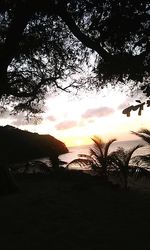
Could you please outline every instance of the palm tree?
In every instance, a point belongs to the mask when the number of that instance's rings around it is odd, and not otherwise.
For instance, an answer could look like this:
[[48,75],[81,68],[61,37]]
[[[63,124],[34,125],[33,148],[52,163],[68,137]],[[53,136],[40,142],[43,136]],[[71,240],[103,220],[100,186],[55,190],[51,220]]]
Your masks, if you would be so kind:
[[117,139],[112,139],[105,143],[100,137],[96,136],[90,139],[92,139],[94,143],[92,148],[90,148],[90,153],[89,155],[81,154],[79,155],[81,158],[76,159],[68,164],[68,166],[71,164],[78,164],[81,166],[85,166],[87,163],[91,168],[93,170],[100,175],[105,179],[109,178],[108,177],[108,167],[110,163],[109,153],[109,149],[110,145]]
[[132,133],[143,139],[144,141],[150,145],[150,130],[146,129],[142,128],[144,129],[142,129],[137,132],[132,131]]
[[133,154],[138,148],[142,147],[142,145],[138,145],[128,150],[123,149],[125,148],[120,148],[117,150],[113,152],[112,152],[110,156],[113,167],[118,171],[119,171],[123,180],[123,185],[125,190],[126,189],[127,191],[128,185],[128,179],[129,173],[133,171],[134,173],[134,169],[130,166],[130,161]]
[[[149,147],[150,145],[150,130],[146,129],[142,128],[144,129],[142,129],[137,132],[132,131],[132,133],[143,139],[148,145]],[[150,154],[146,154],[148,155],[140,155],[138,158],[143,162],[147,164],[148,163],[149,165],[150,161]]]

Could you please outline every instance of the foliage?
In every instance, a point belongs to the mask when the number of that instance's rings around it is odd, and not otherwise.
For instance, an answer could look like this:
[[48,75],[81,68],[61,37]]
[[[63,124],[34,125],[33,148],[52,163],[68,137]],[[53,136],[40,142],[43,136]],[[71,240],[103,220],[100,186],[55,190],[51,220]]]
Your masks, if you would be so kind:
[[148,143],[149,146],[150,144],[150,130],[144,128],[142,129],[137,132],[132,131],[132,133],[143,139],[146,143]]
[[136,169],[131,166],[130,165],[130,161],[133,154],[138,148],[142,147],[142,145],[138,145],[128,150],[123,149],[125,148],[120,148],[117,150],[111,153],[111,160],[114,167],[117,171],[119,171],[123,180],[123,185],[126,190],[128,186],[128,177],[130,173],[134,173]]
[[141,116],[143,109],[144,111],[144,106],[147,105],[145,106],[150,107],[150,99],[148,99],[143,102],[139,101],[141,100],[137,100],[135,101],[139,104],[135,105],[132,105],[126,108],[121,112],[126,115],[128,116],[126,117],[130,117],[131,113],[131,111],[137,111],[138,109],[138,115]]
[[[142,128],[144,129],[142,129],[137,132],[132,131],[132,133],[136,135],[146,142],[150,147],[150,130],[148,129]],[[138,157],[140,158],[136,160],[138,161],[136,162],[141,161],[148,164],[150,163],[150,154],[146,154],[148,155],[142,155]]]
[[91,169],[97,174],[104,178],[104,180],[108,180],[108,176],[112,176],[114,178],[116,175],[120,177],[121,183],[124,189],[127,190],[128,186],[128,182],[129,176],[131,176],[137,179],[140,178],[145,177],[149,178],[150,174],[148,169],[144,167],[145,168],[142,167],[141,162],[136,161],[131,159],[134,152],[139,148],[143,146],[144,145],[138,145],[128,150],[126,150],[123,148],[119,148],[115,151],[109,153],[109,148],[111,144],[116,140],[114,139],[110,140],[106,143],[103,142],[100,137],[95,137],[91,139],[95,142],[93,146],[90,150],[90,154],[88,155],[84,154],[80,154],[78,158],[70,162],[67,167],[70,168],[73,164],[76,168],[78,166],[84,169]]
[[[35,10],[31,3],[29,14],[25,7],[28,3],[24,1],[24,5],[16,3],[7,12],[7,3],[5,11],[2,8],[1,21],[1,28],[0,32],[3,36],[1,40],[0,48],[2,53],[0,57],[0,75],[2,80],[0,93],[3,102],[7,96],[7,100],[10,101],[15,97],[15,101],[20,100],[19,106],[15,103],[15,108],[16,112],[19,110],[31,110],[32,113],[36,113],[41,111],[43,103],[43,97],[49,90],[48,85],[53,92],[57,89],[67,90],[70,85],[66,84],[62,85],[62,78],[64,82],[68,76],[78,71],[81,60],[81,55],[80,57],[81,46],[69,31],[65,24],[63,23],[58,15],[51,16],[52,13],[47,13],[43,12]],[[20,37],[12,37],[15,28],[15,34],[18,31]],[[25,16],[27,20],[22,20]],[[18,25],[20,22],[20,28]],[[13,21],[16,22],[14,25]]]
[[136,100],[136,102],[140,103],[136,105],[132,105],[126,108],[121,112],[126,115],[128,116],[126,117],[130,117],[131,113],[131,111],[137,111],[138,109],[138,115],[141,116],[142,112],[146,103],[147,107],[150,107],[150,100],[148,100],[145,102],[141,102],[140,100]]
[[93,145],[94,146],[90,148],[90,154],[88,155],[84,155],[86,154],[79,155],[81,158],[75,160],[69,163],[68,167],[72,164],[77,164],[82,167],[86,166],[87,165],[93,170],[100,175],[107,179],[108,173],[107,169],[110,164],[109,152],[109,148],[114,141],[116,141],[116,139],[112,139],[105,143],[100,137],[96,136],[95,135],[92,139],[94,143]]
[[[42,102],[45,95],[49,90],[54,91],[58,88],[66,91],[71,84],[63,86],[62,83],[67,77],[79,70],[82,62],[88,61],[90,50],[97,53],[97,63],[95,70],[99,80],[99,85],[102,87],[106,85],[107,81],[111,81],[114,86],[122,81],[125,85],[128,81],[131,86],[138,85],[147,96],[150,96],[149,81],[149,30],[149,24],[150,6],[148,0],[142,1],[135,0],[131,1],[127,0],[59,0],[31,1],[27,0],[21,1],[13,0],[0,0],[0,96],[2,103],[11,102],[15,107],[17,113],[20,110],[29,110],[34,113],[39,112],[42,108]],[[78,84],[74,86],[78,89]]]

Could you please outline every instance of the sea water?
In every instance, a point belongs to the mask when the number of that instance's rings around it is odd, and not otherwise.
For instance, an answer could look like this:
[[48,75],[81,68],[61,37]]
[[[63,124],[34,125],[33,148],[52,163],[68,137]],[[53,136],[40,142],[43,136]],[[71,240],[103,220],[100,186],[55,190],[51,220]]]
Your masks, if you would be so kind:
[[[117,141],[112,143],[109,148],[109,153],[116,150],[121,147],[122,148],[123,148],[126,150],[132,149],[134,147],[140,144],[141,145],[143,145],[144,146],[138,149],[133,153],[132,157],[139,155],[143,155],[150,154],[150,146],[149,146],[144,142],[141,140],[131,140],[129,141]],[[80,154],[85,154],[89,155],[90,153],[90,148],[92,148],[92,145],[84,145],[80,146],[68,147],[69,152],[65,154],[60,155],[59,157],[60,161],[65,162],[62,164],[60,164],[64,167],[72,161],[78,158]],[[37,159],[45,163],[49,166],[50,166],[50,163],[49,158],[44,158],[40,159]],[[81,169],[80,168],[80,167],[74,165],[73,168]]]
[[[115,151],[116,150],[121,147],[125,149],[126,150],[128,150],[140,144],[141,145],[143,145],[144,146],[138,149],[133,153],[133,157],[137,155],[143,155],[150,154],[150,146],[149,146],[144,142],[141,140],[131,140],[129,141],[119,141],[115,142],[110,145],[109,152]],[[84,146],[79,146],[71,147],[67,148],[69,149],[69,153],[63,154],[59,156],[59,159],[62,161],[66,162],[66,165],[75,159],[79,158],[80,153],[81,154],[85,154],[89,155],[90,153],[90,148],[92,148],[92,145],[82,145]]]

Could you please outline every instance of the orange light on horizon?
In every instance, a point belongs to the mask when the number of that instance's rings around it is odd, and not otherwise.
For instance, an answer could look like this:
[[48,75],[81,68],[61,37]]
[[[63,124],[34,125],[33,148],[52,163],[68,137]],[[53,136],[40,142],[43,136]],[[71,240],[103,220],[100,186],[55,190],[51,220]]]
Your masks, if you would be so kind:
[[70,147],[77,146],[89,145],[93,143],[92,142],[90,135],[89,137],[87,136],[88,137],[84,136],[71,136],[67,137],[63,137],[59,139],[62,140],[66,145],[66,146]]
[[[93,142],[91,138],[95,137],[94,136],[94,134],[92,135],[82,136],[76,135],[78,136],[73,136],[59,137],[58,139],[64,142],[68,148],[69,147],[80,146],[89,145],[93,144]],[[104,133],[104,135],[96,134],[95,135],[100,137],[101,138],[103,139],[101,140],[107,141],[114,138],[118,141],[126,141],[135,140],[137,139],[136,136],[130,133],[125,133],[127,134],[117,134],[119,135],[115,137],[113,134],[109,134],[107,137]]]

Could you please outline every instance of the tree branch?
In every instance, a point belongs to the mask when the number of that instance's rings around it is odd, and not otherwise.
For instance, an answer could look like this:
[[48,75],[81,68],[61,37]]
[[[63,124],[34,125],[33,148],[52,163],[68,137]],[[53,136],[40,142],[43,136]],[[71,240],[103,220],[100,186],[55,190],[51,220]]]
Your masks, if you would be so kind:
[[102,47],[100,46],[100,42],[96,40],[92,40],[87,36],[83,33],[82,32],[79,27],[75,24],[75,22],[70,14],[64,9],[59,13],[59,15],[68,27],[70,30],[78,40],[82,42],[85,46],[97,52],[102,58],[106,58],[110,57],[110,56],[106,50]]
[[31,10],[28,9],[26,5],[23,5],[21,1],[21,4],[18,4],[14,13],[14,16],[11,23],[7,33],[6,38],[4,45],[0,48],[0,86],[0,91],[1,93],[6,90],[8,90],[10,86],[9,85],[7,79],[7,69],[12,60],[15,56],[18,50],[19,44],[21,40],[23,32],[31,16]]

